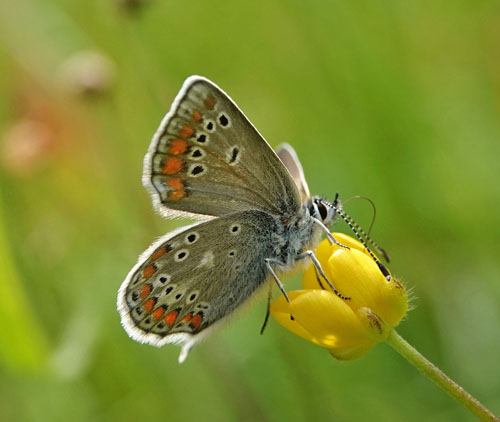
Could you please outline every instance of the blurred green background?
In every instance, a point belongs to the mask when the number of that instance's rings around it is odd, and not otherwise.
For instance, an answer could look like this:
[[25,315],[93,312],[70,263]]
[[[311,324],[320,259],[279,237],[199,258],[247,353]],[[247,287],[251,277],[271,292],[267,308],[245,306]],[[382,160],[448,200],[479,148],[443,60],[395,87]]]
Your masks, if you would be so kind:
[[[5,0],[0,3],[0,415],[1,421],[139,421],[143,420],[292,421],[338,420],[470,421],[474,418],[383,343],[357,362],[338,363],[327,352],[288,333],[271,320],[264,336],[258,335],[267,305],[263,297],[199,346],[182,366],[177,363],[179,349],[173,345],[158,349],[131,341],[121,327],[115,305],[117,288],[150,241],[183,223],[163,220],[152,211],[150,198],[141,185],[142,160],[151,138],[185,78],[193,73],[209,77],[229,93],[272,145],[291,142],[301,158],[312,192],[329,197],[367,195],[378,205],[373,237],[392,254],[391,270],[413,290],[415,308],[398,329],[405,338],[495,412],[500,412],[500,247],[500,4],[496,1],[381,1],[257,0],[252,2],[143,0]],[[353,201],[346,207],[362,226],[368,227],[372,213],[366,201]],[[288,280],[289,289],[299,284],[300,275]],[[336,229],[348,231],[340,222]]]

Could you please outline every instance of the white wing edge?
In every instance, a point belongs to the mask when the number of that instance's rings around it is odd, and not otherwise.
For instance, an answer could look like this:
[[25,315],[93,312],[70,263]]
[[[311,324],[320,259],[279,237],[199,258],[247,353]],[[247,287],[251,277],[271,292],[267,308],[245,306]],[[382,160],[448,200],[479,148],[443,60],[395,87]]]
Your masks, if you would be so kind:
[[213,216],[171,209],[162,204],[160,196],[154,187],[151,181],[152,169],[152,160],[161,136],[163,133],[169,121],[175,114],[176,109],[189,88],[196,82],[203,81],[213,85],[220,90],[215,84],[206,78],[196,75],[192,75],[185,80],[181,88],[177,94],[168,112],[162,120],[159,127],[155,133],[149,146],[146,154],[144,158],[142,182],[145,187],[152,197],[154,209],[161,215],[167,218],[177,218],[186,217],[201,220],[207,220]]
[[129,310],[126,301],[126,293],[127,287],[133,275],[136,271],[151,255],[155,249],[178,234],[197,226],[204,222],[199,222],[190,225],[181,227],[159,238],[145,251],[140,256],[137,263],[128,274],[119,288],[117,300],[117,309],[121,318],[121,324],[129,336],[134,340],[144,344],[149,344],[153,346],[160,347],[166,344],[177,344],[182,346],[179,358],[179,363],[182,363],[186,358],[191,348],[202,339],[212,332],[212,330],[218,326],[219,322],[216,323],[199,333],[194,335],[186,333],[178,333],[167,335],[163,337],[153,333],[147,333],[136,327],[129,314]]

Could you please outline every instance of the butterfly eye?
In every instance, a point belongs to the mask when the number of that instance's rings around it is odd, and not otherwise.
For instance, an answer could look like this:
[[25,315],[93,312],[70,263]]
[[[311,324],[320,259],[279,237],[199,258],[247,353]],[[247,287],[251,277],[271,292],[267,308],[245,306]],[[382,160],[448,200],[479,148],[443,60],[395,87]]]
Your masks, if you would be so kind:
[[326,207],[322,202],[318,202],[317,205],[318,210],[320,214],[322,220],[326,220],[328,216],[328,211]]

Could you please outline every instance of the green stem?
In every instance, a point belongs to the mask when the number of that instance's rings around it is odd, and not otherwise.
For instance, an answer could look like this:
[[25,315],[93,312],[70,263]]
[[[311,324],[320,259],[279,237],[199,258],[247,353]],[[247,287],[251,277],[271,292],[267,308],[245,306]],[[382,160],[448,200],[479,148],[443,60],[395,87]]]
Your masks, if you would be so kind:
[[418,369],[445,391],[462,404],[481,420],[486,421],[500,421],[495,415],[481,404],[478,400],[473,397],[459,385],[456,383],[423,356],[394,330],[392,330],[386,341],[399,353]]

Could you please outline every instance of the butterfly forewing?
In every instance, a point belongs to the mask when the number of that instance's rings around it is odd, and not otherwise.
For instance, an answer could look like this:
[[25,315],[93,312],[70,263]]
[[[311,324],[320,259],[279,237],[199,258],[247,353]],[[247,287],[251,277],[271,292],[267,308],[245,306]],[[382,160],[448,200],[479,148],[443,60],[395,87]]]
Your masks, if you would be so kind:
[[219,216],[232,212],[250,209],[260,209],[275,214],[289,215],[297,212],[301,206],[300,194],[288,172],[276,154],[230,98],[214,84],[202,77],[190,77],[186,81],[155,136],[145,158],[144,183],[151,193],[158,209],[164,214],[200,214],[212,216]]
[[266,274],[263,256],[269,256],[272,242],[270,237],[275,228],[275,219],[265,212],[250,210],[229,215],[190,226],[175,235],[168,235],[158,241],[143,255],[127,277],[119,292],[119,308],[123,324],[130,335],[137,340],[157,345],[178,341],[185,342],[184,338],[180,340],[178,334],[194,336],[230,313],[244,302],[264,282]]

